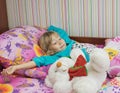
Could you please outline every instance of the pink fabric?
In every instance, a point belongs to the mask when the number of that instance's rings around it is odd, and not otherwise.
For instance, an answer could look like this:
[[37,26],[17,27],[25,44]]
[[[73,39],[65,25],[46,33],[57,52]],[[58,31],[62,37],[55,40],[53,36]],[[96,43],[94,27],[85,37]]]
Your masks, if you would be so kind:
[[110,67],[108,71],[108,74],[110,78],[113,78],[117,76],[120,76],[120,53],[112,59],[110,63]]
[[[9,76],[8,79],[9,77],[10,81],[6,83],[9,84],[13,87],[13,92],[11,93],[53,93],[53,90],[52,89],[45,86],[44,81],[45,80],[31,78],[19,76]],[[4,84],[7,82],[4,82],[3,78],[5,78],[0,75],[0,84]]]
[[[38,55],[38,54],[42,56],[43,54],[42,50],[39,48],[38,50],[38,47],[33,47],[36,45],[37,45],[38,40],[42,34],[46,32],[46,30],[42,29],[41,30],[35,27],[31,26],[20,26],[22,27],[18,27],[11,29],[4,33],[0,35],[0,63],[4,68],[5,66],[5,68],[10,66],[11,65],[21,64],[29,61],[34,57]],[[48,74],[47,73],[49,66],[42,66],[44,67],[36,68],[32,69],[22,70],[17,71],[17,74],[26,76],[36,78],[46,78],[44,77]],[[38,52],[39,50],[39,54]]]
[[[45,32],[47,31],[45,30],[40,30],[34,27],[30,26],[22,26],[18,28],[15,28],[11,29],[4,33],[0,35],[0,56],[6,58],[4,59],[8,59],[8,60],[4,62],[1,58],[0,60],[0,64],[5,67],[7,67],[11,65],[20,64],[22,63],[20,62],[25,62],[29,61],[34,57],[36,56],[33,46],[35,45],[33,44],[37,44],[37,42],[41,35]],[[9,59],[10,61],[10,62],[8,61]]]

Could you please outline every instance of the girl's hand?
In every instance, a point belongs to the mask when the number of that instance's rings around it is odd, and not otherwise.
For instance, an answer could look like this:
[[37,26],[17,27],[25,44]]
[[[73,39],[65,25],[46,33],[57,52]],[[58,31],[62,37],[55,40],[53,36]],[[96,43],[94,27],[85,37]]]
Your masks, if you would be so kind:
[[5,69],[2,69],[4,70],[0,73],[5,76],[13,74],[16,70],[24,69],[28,69],[31,68],[36,67],[36,66],[35,62],[31,61],[29,62],[27,62],[23,64],[11,66]]
[[16,70],[16,66],[11,66],[9,67],[5,69],[4,68],[2,72],[1,72],[3,79],[3,81],[7,83],[11,81],[10,80],[9,76],[15,72]]
[[16,70],[16,66],[11,66],[5,69],[2,69],[4,70],[0,73],[5,76],[13,74]]

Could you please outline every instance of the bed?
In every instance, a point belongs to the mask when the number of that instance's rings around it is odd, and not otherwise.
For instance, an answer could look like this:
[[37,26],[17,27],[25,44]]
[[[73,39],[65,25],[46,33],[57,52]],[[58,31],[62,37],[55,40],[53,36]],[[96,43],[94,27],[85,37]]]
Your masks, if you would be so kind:
[[[43,29],[39,32],[40,29],[34,27],[26,26],[21,26],[23,27],[18,27],[10,30],[1,35],[0,36],[1,37],[0,40],[1,45],[0,48],[1,50],[9,49],[9,52],[15,52],[15,53],[8,56],[5,55],[6,51],[0,51],[2,55],[0,55],[0,63],[1,65],[0,70],[1,70],[6,67],[7,67],[12,64],[18,64],[21,60],[24,61],[28,61],[36,55],[40,55],[43,54],[41,50],[39,49],[40,52],[39,53],[35,52],[38,48],[37,46],[34,48],[30,48],[33,47],[36,43],[37,38],[38,40],[38,36],[43,34],[43,32],[46,32]],[[0,75],[0,93],[53,93],[53,91],[52,89],[47,87],[44,82],[45,77],[47,74],[48,68],[49,70],[50,65],[46,66],[44,66],[38,69],[34,68],[29,70],[19,71],[14,75],[13,75],[6,77],[2,77],[4,76]],[[98,93],[120,93],[120,79],[119,77],[115,77],[111,79],[110,78],[106,78],[105,82],[103,82],[103,85],[102,85],[100,90],[98,90]],[[103,48],[104,47],[106,38],[87,37],[79,37],[71,36],[70,38],[78,42],[80,42],[94,45],[98,47]],[[12,36],[18,38],[18,35],[22,40],[26,40],[26,38],[30,41],[32,40],[32,42],[26,42],[28,43],[21,41],[22,45],[19,44],[15,42],[16,41],[18,42],[17,39],[14,38],[14,42],[10,43],[11,38]],[[15,51],[11,50],[10,45],[13,43],[18,47],[19,45],[19,50],[18,48],[17,53]],[[25,49],[29,49],[28,50],[24,50],[24,58],[22,54],[23,60],[20,56],[22,56],[17,54],[21,53],[20,51],[22,51],[20,48],[20,46]],[[13,62],[12,58],[14,58],[16,55],[19,56],[15,59],[13,60],[17,63],[11,63]],[[22,32],[20,31],[24,32],[25,30],[24,36],[18,33]],[[29,47],[24,45],[23,45],[24,43],[28,45],[29,44],[30,44]],[[28,36],[30,37],[25,37],[25,34]],[[10,40],[9,40],[8,39],[10,36]],[[6,82],[4,81],[6,78]],[[8,41],[3,41],[6,40],[8,40]],[[33,34],[34,36],[34,37],[32,36]],[[3,54],[2,52],[3,52],[5,53]],[[6,44],[8,45],[3,45]],[[4,40],[3,39],[4,36]],[[26,55],[25,53],[26,51]],[[14,54],[15,56],[13,56]],[[27,58],[26,56],[27,54]],[[29,59],[28,57],[29,55]],[[11,60],[10,58],[11,56]],[[8,43],[9,42],[9,45]],[[4,46],[4,49],[3,48]],[[34,54],[33,52],[34,51]]]

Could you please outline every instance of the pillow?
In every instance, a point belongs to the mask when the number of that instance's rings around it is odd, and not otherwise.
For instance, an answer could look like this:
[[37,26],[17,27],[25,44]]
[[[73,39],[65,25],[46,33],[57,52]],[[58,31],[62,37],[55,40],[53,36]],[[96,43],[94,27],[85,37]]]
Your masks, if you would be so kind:
[[120,51],[120,36],[116,36],[115,38],[110,39],[106,39],[105,42],[105,48],[113,48]]
[[[29,61],[34,57],[36,56],[36,51],[35,53],[36,48],[39,48],[37,47],[36,46],[37,42],[40,36],[45,32],[47,31],[43,29],[41,30],[35,27],[29,26],[20,26],[22,27],[17,27],[9,30],[0,35],[0,64],[5,67],[7,67],[11,65],[20,64],[23,62],[23,63]],[[42,53],[41,51],[39,55],[43,55],[43,51]],[[41,49],[38,50],[42,51]]]
[[[41,29],[41,30],[35,27],[29,26],[20,26],[22,27],[18,27],[11,29],[4,33],[0,35],[0,64],[4,67],[6,68],[7,67],[11,65],[21,64],[29,61],[34,57],[37,56],[41,56],[46,54],[42,51],[42,50],[37,44],[37,42],[41,35],[45,32],[47,31],[43,29]],[[37,68],[38,67],[30,69],[19,70],[15,72],[16,74],[26,76],[35,78],[39,78],[44,79],[47,74],[48,68],[49,70],[49,65],[47,66],[45,66]]]
[[109,78],[113,78],[118,76],[119,78],[120,74],[120,53],[114,57],[110,62],[110,67],[108,71],[107,71]]
[[46,54],[45,53],[37,44],[34,44],[33,47],[34,51],[37,57],[38,55],[38,57]]
[[117,76],[120,76],[120,65],[119,67],[120,63],[120,36],[116,36],[116,37],[110,39],[106,39],[105,42],[105,47],[104,48],[109,55],[110,61],[110,66],[108,72],[107,70],[108,76],[109,78],[113,78]]

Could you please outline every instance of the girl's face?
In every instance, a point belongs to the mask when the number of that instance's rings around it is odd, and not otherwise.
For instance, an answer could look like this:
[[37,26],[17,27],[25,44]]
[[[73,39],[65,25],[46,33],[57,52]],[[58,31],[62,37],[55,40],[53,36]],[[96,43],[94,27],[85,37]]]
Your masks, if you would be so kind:
[[52,39],[51,43],[49,47],[50,50],[57,52],[64,50],[66,47],[66,43],[65,42],[59,35],[55,34],[53,36],[52,34]]

